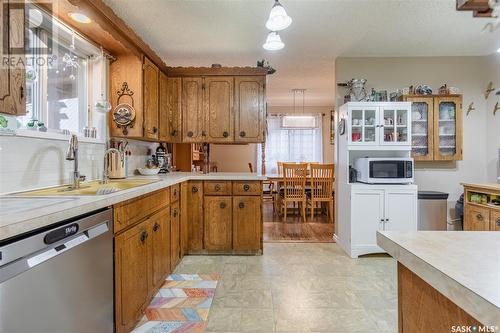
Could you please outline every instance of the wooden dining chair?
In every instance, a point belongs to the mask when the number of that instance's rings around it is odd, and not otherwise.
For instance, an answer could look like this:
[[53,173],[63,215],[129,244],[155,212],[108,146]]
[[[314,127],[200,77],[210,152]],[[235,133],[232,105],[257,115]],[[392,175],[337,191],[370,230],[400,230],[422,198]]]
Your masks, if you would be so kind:
[[333,200],[334,164],[311,164],[311,170],[310,177],[311,189],[308,193],[308,197],[311,208],[311,221],[314,221],[314,210],[317,204],[320,203],[320,205],[327,204],[327,215],[330,221],[332,221],[333,213]]
[[306,222],[306,215],[305,210],[307,203],[307,199],[305,189],[307,174],[307,163],[301,163],[297,164],[293,163],[283,163],[283,189],[280,190],[281,208],[283,210],[285,223],[287,219],[287,214],[288,202],[297,203],[299,211],[300,212],[304,222]]
[[279,176],[283,176],[283,162],[277,162],[277,173]]

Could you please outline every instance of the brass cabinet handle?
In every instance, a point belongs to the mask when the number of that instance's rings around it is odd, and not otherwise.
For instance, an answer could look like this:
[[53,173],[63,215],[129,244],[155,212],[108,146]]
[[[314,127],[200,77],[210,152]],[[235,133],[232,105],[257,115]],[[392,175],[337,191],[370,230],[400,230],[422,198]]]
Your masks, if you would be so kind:
[[245,137],[246,136],[246,132],[245,131],[241,131],[240,133],[240,137]]
[[188,137],[193,137],[194,133],[192,131],[188,131],[187,134]]
[[476,219],[479,221],[483,221],[484,219],[483,215],[480,213],[479,212],[476,216]]
[[173,191],[173,196],[177,196],[177,191],[175,188]]
[[496,226],[499,227],[500,227],[500,218],[497,218],[496,221]]
[[242,209],[246,206],[245,205],[244,202],[240,202],[239,204],[239,208]]
[[206,131],[202,131],[202,136],[206,136]]
[[226,203],[225,202],[221,202],[220,204],[220,208],[223,209],[226,207]]
[[250,190],[250,185],[246,184],[243,186],[243,190],[246,192]]
[[216,192],[217,191],[220,191],[221,189],[221,188],[220,184],[216,184],[214,188]]
[[158,128],[154,126],[152,129],[153,134],[154,133],[157,133],[158,129]]
[[141,243],[144,243],[148,237],[148,235],[147,231],[143,231],[140,236],[140,239]]
[[173,216],[174,218],[177,217],[178,211],[177,213],[177,209],[174,209],[173,212]]
[[226,131],[223,132],[223,137],[226,138],[229,136],[229,133]]
[[171,136],[177,136],[178,131],[177,130],[173,130],[172,132],[171,130]]
[[153,227],[153,231],[156,232],[160,229],[160,225],[161,224],[155,223]]
[[24,97],[24,87],[22,86],[20,86],[20,98],[23,99]]
[[198,192],[198,188],[195,186],[193,186],[191,191],[193,192],[191,193],[195,193]]

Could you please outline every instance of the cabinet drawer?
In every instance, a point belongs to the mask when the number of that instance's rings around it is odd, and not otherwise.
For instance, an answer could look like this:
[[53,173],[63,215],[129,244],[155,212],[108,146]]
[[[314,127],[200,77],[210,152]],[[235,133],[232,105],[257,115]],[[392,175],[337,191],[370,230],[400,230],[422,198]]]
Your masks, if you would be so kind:
[[204,184],[204,194],[207,195],[231,195],[231,181],[205,181]]
[[464,230],[469,231],[486,231],[490,230],[490,212],[488,208],[479,207],[475,205],[471,204],[467,204],[466,209],[464,225]]
[[114,205],[114,232],[117,233],[131,225],[132,225],[162,208],[168,206],[170,202],[170,189],[167,188],[136,198]]
[[500,231],[500,211],[492,210],[490,210],[490,230],[493,231]]
[[233,195],[261,195],[262,191],[262,183],[259,181],[234,181],[233,184]]
[[180,194],[180,188],[179,184],[175,184],[170,187],[171,194],[170,198],[171,203],[173,203],[179,200]]

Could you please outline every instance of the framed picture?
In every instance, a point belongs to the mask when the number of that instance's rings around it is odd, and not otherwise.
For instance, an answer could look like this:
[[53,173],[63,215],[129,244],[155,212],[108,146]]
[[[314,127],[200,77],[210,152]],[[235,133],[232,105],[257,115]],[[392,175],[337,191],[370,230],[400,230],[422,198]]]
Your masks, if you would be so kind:
[[336,128],[335,123],[335,109],[333,109],[331,110],[330,119],[330,144],[333,145],[334,145],[335,137],[335,132]]

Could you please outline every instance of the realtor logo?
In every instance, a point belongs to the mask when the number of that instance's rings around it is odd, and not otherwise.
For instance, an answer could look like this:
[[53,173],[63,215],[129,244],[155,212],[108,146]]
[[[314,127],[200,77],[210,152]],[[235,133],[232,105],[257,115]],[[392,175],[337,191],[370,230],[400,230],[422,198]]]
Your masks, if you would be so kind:
[[25,4],[24,1],[2,1],[1,15],[2,33],[2,41],[3,55],[16,56],[14,55],[37,56],[52,54],[52,33],[53,33],[51,16],[52,16],[52,2],[45,2],[41,4],[46,14],[40,9]]

